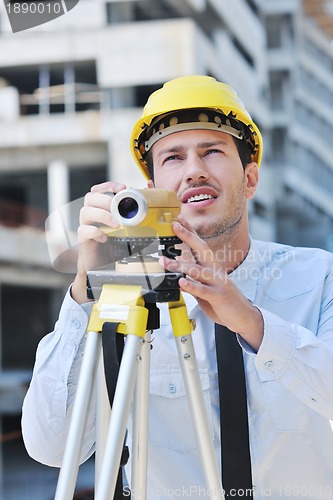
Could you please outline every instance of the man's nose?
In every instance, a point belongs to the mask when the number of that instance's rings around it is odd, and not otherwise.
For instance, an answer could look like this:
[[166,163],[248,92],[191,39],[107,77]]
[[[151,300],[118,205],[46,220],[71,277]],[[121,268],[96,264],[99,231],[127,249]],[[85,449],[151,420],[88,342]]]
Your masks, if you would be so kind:
[[199,155],[195,154],[196,155],[191,155],[187,158],[185,170],[185,175],[187,182],[208,179],[209,175],[205,163]]

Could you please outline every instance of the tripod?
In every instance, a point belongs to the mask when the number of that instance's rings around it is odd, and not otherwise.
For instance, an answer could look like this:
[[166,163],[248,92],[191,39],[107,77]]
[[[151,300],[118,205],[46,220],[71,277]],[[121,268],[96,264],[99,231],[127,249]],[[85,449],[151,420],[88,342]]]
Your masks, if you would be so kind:
[[[126,335],[126,340],[119,371],[109,423],[102,439],[103,452],[96,441],[98,455],[96,462],[95,500],[113,500],[131,403],[134,395],[133,436],[131,455],[132,459],[131,499],[146,499],[147,485],[147,456],[150,341],[151,331],[159,327],[159,313],[156,303],[167,302],[180,364],[188,398],[190,411],[207,488],[210,498],[224,500],[224,496],[207,417],[192,338],[193,323],[188,317],[185,303],[178,286],[179,273],[141,273],[125,274],[114,271],[88,273],[89,288],[100,297],[94,305],[89,321],[86,344],[66,447],[57,487],[55,500],[72,500],[79,466],[80,455],[88,410],[96,380],[101,350],[101,332],[105,323],[115,323],[117,335]],[[97,415],[99,421],[104,418]]]

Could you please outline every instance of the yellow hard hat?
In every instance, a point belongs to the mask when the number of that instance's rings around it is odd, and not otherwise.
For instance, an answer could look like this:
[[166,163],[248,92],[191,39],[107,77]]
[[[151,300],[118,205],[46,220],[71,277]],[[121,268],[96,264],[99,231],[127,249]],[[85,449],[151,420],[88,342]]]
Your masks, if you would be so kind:
[[234,89],[226,84],[218,82],[214,77],[195,75],[177,78],[169,81],[160,89],[151,94],[144,108],[142,116],[135,124],[131,136],[130,149],[135,160],[146,178],[150,177],[145,159],[145,155],[156,141],[168,134],[183,130],[202,129],[212,129],[228,133],[240,139],[244,139],[250,144],[252,160],[260,165],[263,147],[261,133],[242,103]]

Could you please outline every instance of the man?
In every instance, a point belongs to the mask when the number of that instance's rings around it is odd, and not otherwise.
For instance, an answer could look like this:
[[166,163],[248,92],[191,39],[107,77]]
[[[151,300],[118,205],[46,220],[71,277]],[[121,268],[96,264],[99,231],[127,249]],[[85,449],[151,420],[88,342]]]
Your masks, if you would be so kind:
[[[197,321],[193,336],[216,455],[221,460],[219,393],[214,328],[214,322],[236,333],[243,355],[246,383],[253,494],[256,500],[269,497],[275,500],[285,498],[327,499],[333,497],[333,438],[329,419],[333,419],[333,256],[321,250],[302,249],[251,240],[248,228],[247,201],[255,195],[262,152],[262,136],[236,94],[231,88],[209,77],[192,76],[171,80],[149,98],[142,117],[134,127],[131,142],[134,158],[148,179],[148,186],[175,191],[181,203],[181,215],[172,228],[183,243],[183,255],[176,259],[162,258],[164,268],[186,274],[179,281],[190,317]],[[79,236],[81,246],[77,275],[64,303],[54,332],[43,339],[39,346],[33,378],[23,406],[23,434],[28,452],[37,460],[53,466],[60,466],[68,428],[89,311],[85,289],[86,271],[96,266],[96,247],[102,248],[108,238],[98,229],[102,225],[117,227],[109,211],[110,199],[106,193],[123,190],[125,185],[108,182],[94,187],[86,196],[80,219]],[[191,424],[167,308],[161,303],[161,329],[154,337],[151,359],[148,483],[149,499],[183,496],[207,496]],[[94,451],[94,408],[90,408],[82,459],[87,459]],[[236,498],[248,495],[236,490],[228,495]]]

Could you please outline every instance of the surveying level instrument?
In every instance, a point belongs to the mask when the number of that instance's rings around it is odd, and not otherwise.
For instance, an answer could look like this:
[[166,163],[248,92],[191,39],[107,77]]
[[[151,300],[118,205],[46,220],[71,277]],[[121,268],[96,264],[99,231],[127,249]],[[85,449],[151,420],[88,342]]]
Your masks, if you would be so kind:
[[[88,411],[95,386],[97,395],[96,440],[95,500],[113,500],[126,437],[126,429],[131,404],[133,400],[133,434],[131,451],[132,471],[131,481],[132,499],[145,499],[147,490],[148,415],[151,332],[159,328],[159,311],[157,303],[168,302],[170,317],[189,404],[190,412],[207,488],[211,498],[224,500],[224,496],[203,396],[192,338],[193,323],[188,317],[185,303],[178,285],[181,274],[166,271],[158,264],[158,256],[163,255],[173,258],[181,253],[174,246],[182,242],[173,234],[172,225],[180,211],[180,205],[175,193],[163,190],[151,189],[136,190],[126,189],[116,194],[111,201],[111,212],[120,225],[117,229],[101,228],[109,236],[107,244],[115,265],[114,269],[103,269],[87,272],[87,295],[96,300],[89,319],[85,348],[65,451],[54,500],[72,500],[74,493]],[[107,381],[111,367],[106,360],[103,341],[103,358],[101,354],[102,338],[111,339],[110,335],[104,331],[109,328],[114,332],[116,339],[125,339],[111,410],[107,397]]]

